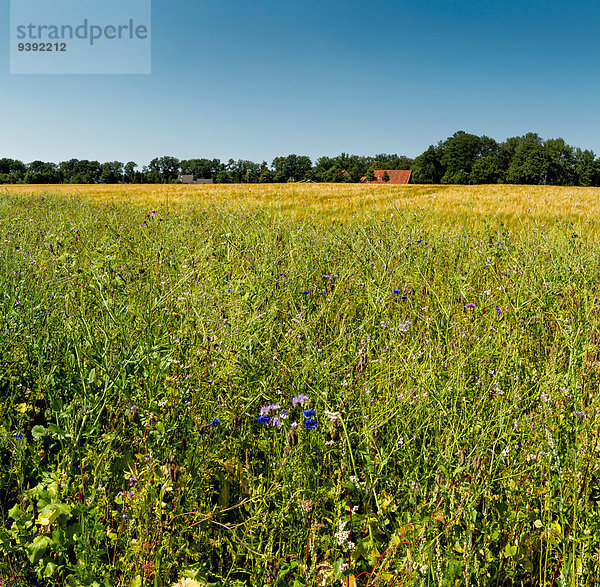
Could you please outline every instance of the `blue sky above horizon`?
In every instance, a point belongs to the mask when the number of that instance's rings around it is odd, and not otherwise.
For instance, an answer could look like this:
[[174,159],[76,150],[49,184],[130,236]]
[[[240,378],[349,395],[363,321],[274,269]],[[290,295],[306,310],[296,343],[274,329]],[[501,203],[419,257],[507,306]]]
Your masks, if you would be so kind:
[[292,153],[309,155],[313,160],[322,155],[394,153],[414,156],[460,129],[500,140],[533,131],[545,138],[563,137],[569,144],[600,153],[600,78],[596,59],[600,22],[600,6],[595,2],[496,2],[412,0],[394,2],[379,0],[252,2],[241,0],[214,2],[153,0],[152,7],[152,75],[9,75],[9,1],[1,0],[6,22],[0,29],[0,107],[4,115],[0,127],[0,156],[14,157],[24,161],[82,159],[135,161],[141,165],[156,156],[250,159],[257,162]]

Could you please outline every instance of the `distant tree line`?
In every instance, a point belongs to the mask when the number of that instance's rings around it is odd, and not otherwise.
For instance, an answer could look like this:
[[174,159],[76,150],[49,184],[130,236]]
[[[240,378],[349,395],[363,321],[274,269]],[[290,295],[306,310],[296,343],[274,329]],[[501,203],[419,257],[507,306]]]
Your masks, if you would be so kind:
[[301,181],[357,183],[364,177],[368,180],[374,179],[374,170],[412,169],[411,183],[484,184],[501,183],[600,186],[600,160],[592,151],[571,147],[561,138],[544,140],[535,133],[509,138],[500,143],[491,138],[458,131],[452,136],[432,146],[414,159],[405,156],[382,154],[371,156],[350,155],[343,153],[335,157],[321,157],[313,163],[309,157],[295,154],[275,158],[270,165],[265,161],[259,164],[248,160],[190,159],[182,160],[169,156],[156,157],[146,166],[140,167],[134,162],[103,162],[73,159],[59,164],[37,161],[26,164],[15,159],[0,158],[0,183],[54,184],[59,183],[91,184],[96,183],[175,183],[180,174],[193,175],[195,179],[210,179],[217,183],[275,183]]

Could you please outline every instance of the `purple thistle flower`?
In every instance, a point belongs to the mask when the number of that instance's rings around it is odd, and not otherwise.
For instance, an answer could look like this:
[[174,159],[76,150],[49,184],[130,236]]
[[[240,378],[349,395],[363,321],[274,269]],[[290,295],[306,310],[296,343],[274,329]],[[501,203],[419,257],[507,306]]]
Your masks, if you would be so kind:
[[469,303],[465,305],[465,308],[468,309],[473,309],[475,308],[475,304],[473,303]]
[[294,406],[298,405],[303,406],[305,402],[309,399],[307,395],[303,394],[299,394],[293,398],[292,399],[292,403]]
[[268,415],[271,413],[270,412],[279,410],[281,406],[279,404],[275,403],[269,403],[271,404],[266,404],[260,407],[260,415]]

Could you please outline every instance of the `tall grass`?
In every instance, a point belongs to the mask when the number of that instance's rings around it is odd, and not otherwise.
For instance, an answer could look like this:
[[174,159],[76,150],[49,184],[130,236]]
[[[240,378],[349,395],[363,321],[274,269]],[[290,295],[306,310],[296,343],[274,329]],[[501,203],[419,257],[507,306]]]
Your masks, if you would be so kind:
[[0,202],[0,402],[0,498],[2,518],[0,575],[7,585],[168,585],[186,576],[203,585],[511,585],[594,585],[600,573],[597,476],[600,312],[600,261],[592,216],[578,216],[557,196],[548,204],[566,214],[540,213],[509,224],[509,215],[486,215],[471,201],[449,215],[450,207],[406,206],[391,196],[360,208],[356,186],[334,188],[330,199],[353,201],[341,213],[317,190],[310,214],[310,187],[271,188],[265,206],[254,205],[248,187],[230,186],[220,202],[214,185],[211,200],[169,195],[169,200],[130,197],[130,203],[92,196],[6,194]]
[[499,219],[506,225],[517,230],[532,223],[551,223],[559,217],[564,222],[572,221],[588,225],[588,231],[596,232],[600,209],[600,188],[545,186],[483,185],[472,186],[450,185],[412,185],[310,184],[287,184],[149,185],[68,185],[47,186],[41,185],[8,185],[0,187],[0,194],[54,193],[108,204],[135,203],[149,206],[192,205],[200,208],[227,207],[234,210],[241,206],[307,219],[316,216],[333,220],[367,219],[375,214],[406,213],[424,213],[428,218],[461,226],[466,223],[488,217]]

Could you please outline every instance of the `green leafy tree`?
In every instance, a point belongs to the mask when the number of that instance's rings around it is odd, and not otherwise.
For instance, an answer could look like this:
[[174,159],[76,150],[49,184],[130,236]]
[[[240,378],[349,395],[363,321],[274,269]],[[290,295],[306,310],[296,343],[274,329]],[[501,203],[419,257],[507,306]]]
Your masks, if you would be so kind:
[[113,184],[121,183],[123,179],[123,163],[117,161],[112,162],[107,162],[102,164],[101,167],[100,177],[99,179],[100,183]]
[[61,183],[62,179],[58,166],[53,163],[48,163],[37,160],[28,164],[25,179],[25,183],[38,184],[48,184]]
[[552,185],[572,185],[575,181],[575,161],[574,150],[561,138],[556,139],[549,139],[544,142],[544,147],[548,160],[548,165],[547,176],[545,182]]
[[215,178],[215,183],[233,183],[229,173],[224,169],[219,171],[218,171]]
[[586,186],[596,186],[600,185],[600,170],[599,161],[597,161],[593,152],[589,150],[582,150],[578,148],[574,153],[574,165],[575,181],[577,185]]
[[137,165],[134,161],[129,161],[124,165],[123,176],[125,183],[135,183],[139,181],[138,176],[136,172]]
[[27,166],[19,160],[7,158],[2,158],[0,161],[0,183],[18,183],[24,180],[25,175],[27,171]]
[[444,147],[442,143],[438,143],[437,147],[431,146],[422,154],[416,157],[413,167],[412,179],[413,183],[420,183],[437,184],[441,183],[442,177],[444,174],[445,168],[442,163],[442,159],[444,151]]
[[502,173],[499,167],[497,158],[492,155],[486,155],[479,158],[473,164],[468,183],[475,184],[493,184],[498,183]]
[[388,174],[387,170],[385,170],[382,176],[382,181],[386,183],[389,182],[390,178],[389,174]]
[[163,157],[153,159],[149,164],[148,168],[149,172],[148,175],[150,179],[155,180],[151,183],[168,183],[176,180],[180,169],[179,161],[177,158],[169,156],[161,156]]
[[374,157],[373,169],[407,170],[410,169],[414,162],[414,159],[404,156],[400,156],[396,154],[389,155],[387,154],[379,154]]
[[181,160],[180,164],[180,169],[182,174],[194,175],[194,179],[215,179],[218,172],[223,169],[223,165],[219,159],[209,159],[204,158],[200,159]]
[[312,163],[310,158],[306,156],[300,156],[293,154],[284,157],[278,157],[273,160],[272,165],[274,182],[286,182],[290,180],[299,181],[309,178],[312,170]]
[[520,138],[509,166],[506,175],[506,182],[516,184],[545,184],[547,180],[550,162],[548,153],[544,146],[542,139],[535,133],[529,133]]
[[260,171],[258,181],[260,183],[269,183],[273,182],[273,174],[269,168],[267,162],[263,161],[260,166]]
[[441,180],[442,183],[463,184],[469,183],[473,166],[479,157],[497,149],[497,143],[488,137],[482,137],[462,131],[458,131],[451,137],[446,140],[444,151],[441,162],[445,168],[445,172]]

